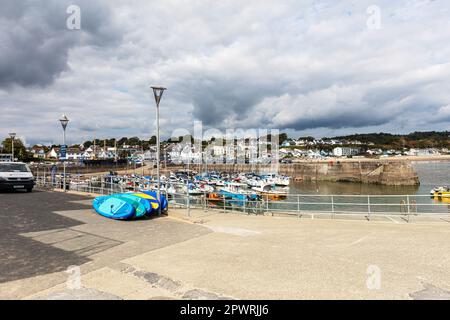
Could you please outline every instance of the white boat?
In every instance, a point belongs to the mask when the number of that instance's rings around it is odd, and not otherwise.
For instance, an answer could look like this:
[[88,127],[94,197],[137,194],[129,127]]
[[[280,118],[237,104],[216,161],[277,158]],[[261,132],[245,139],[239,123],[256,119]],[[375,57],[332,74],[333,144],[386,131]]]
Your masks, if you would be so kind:
[[287,196],[289,192],[289,188],[287,187],[281,188],[277,188],[272,184],[265,184],[264,186],[258,187],[253,187],[252,190],[253,190],[264,196],[265,195],[272,199],[282,198],[287,197]]
[[89,186],[88,182],[84,181],[71,181],[70,184],[70,188],[72,189],[81,188],[85,188],[89,187]]
[[204,193],[209,193],[214,192],[214,187],[207,184],[200,184],[198,188]]
[[[205,193],[199,188],[193,185],[190,185],[189,188],[189,195],[201,195]],[[187,186],[184,186],[182,189],[183,194],[184,193],[187,193]]]
[[177,191],[173,185],[171,185],[171,187],[170,185],[168,189],[167,187],[167,193],[170,194],[176,194],[177,192]]
[[290,182],[290,177],[281,175],[273,174],[265,174],[267,175],[263,175],[262,178],[264,180],[269,184],[274,184],[278,186],[282,186],[285,187],[289,186]]
[[290,177],[286,176],[277,176],[275,179],[275,184],[278,186],[283,186],[288,187],[290,184]]

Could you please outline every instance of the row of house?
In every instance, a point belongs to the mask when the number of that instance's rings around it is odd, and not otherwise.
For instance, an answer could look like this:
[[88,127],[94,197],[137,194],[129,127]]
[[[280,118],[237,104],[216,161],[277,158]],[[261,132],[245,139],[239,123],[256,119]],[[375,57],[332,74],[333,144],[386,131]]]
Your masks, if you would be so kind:
[[[364,144],[360,141],[356,140],[348,140],[328,139],[286,139],[281,145],[281,147],[289,147],[298,146],[302,147],[311,146],[315,146],[328,145],[332,146],[353,145],[362,145]],[[373,143],[369,143],[366,145],[374,145]]]
[[164,148],[163,153],[166,152],[173,163],[174,162],[185,163],[189,161],[195,163],[201,163],[205,162],[210,163],[218,163],[238,161],[242,160],[250,163],[257,162],[261,163],[270,162],[272,157],[271,152],[267,150],[267,147],[257,143],[247,143],[239,142],[236,144],[217,145],[211,144],[204,149],[197,145],[179,144],[174,144]]
[[[82,160],[105,159],[115,159],[118,155],[115,147],[109,147],[103,148],[96,146],[92,146],[84,150],[80,148],[76,147],[70,147],[66,149],[66,160],[75,161]],[[39,159],[56,160],[61,158],[61,147],[54,147],[46,152],[44,147],[38,146],[34,146],[30,151],[33,155],[33,157]]]
[[[272,150],[268,150],[267,144],[256,140],[245,143],[241,141],[234,144],[218,145],[210,144],[204,149],[197,145],[188,145],[184,143],[168,143],[163,145],[161,151],[161,160],[167,160],[172,162],[185,163],[189,161],[195,163],[207,162],[212,163],[230,162],[239,159],[245,159],[249,161],[260,163],[270,162],[272,158],[272,152],[278,152],[279,158],[290,157],[303,157],[313,159],[317,159],[329,157],[345,157],[361,155],[360,141],[354,141],[326,140],[319,139],[315,140],[303,140],[286,140],[279,150],[272,146]],[[122,152],[126,150],[132,161],[155,161],[157,157],[156,146],[152,146],[147,150],[143,150],[138,146],[132,146],[124,145],[119,148],[93,145],[85,149],[81,147],[71,147],[66,149],[66,160],[75,161],[101,159],[119,159]],[[407,151],[372,149],[367,149],[365,154],[369,156],[399,156],[403,155],[414,156],[426,156],[448,154],[448,149],[426,148],[428,149],[411,149]],[[49,150],[43,146],[37,145],[29,150],[35,158],[40,159],[57,160],[61,158],[61,151],[59,147],[53,147]],[[330,153],[320,149],[325,143],[336,145]],[[292,148],[294,142],[295,146],[307,144],[310,146],[317,145],[306,150],[299,148]],[[344,144],[347,146],[338,146]],[[354,147],[348,144],[356,145]]]

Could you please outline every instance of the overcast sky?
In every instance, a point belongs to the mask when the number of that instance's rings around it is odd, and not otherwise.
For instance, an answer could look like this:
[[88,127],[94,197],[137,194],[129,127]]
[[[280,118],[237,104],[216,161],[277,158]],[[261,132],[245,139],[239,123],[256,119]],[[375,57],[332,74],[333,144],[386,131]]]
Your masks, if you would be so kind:
[[[448,0],[347,1],[325,0],[170,1],[72,0],[0,0],[0,138],[12,131],[29,143],[61,143],[61,128],[57,120],[64,112],[71,119],[67,134],[71,144],[95,138],[131,136],[147,138],[155,134],[155,105],[149,85],[165,85],[168,89],[161,102],[161,123],[163,136],[168,137],[177,128],[192,129],[194,120],[203,121],[203,128],[272,128],[286,131],[295,137],[302,135],[329,136],[352,133],[383,132],[404,133],[414,131],[450,129],[450,4]],[[74,3],[81,9],[80,30],[68,30],[67,20],[75,26],[73,17],[66,9]]]

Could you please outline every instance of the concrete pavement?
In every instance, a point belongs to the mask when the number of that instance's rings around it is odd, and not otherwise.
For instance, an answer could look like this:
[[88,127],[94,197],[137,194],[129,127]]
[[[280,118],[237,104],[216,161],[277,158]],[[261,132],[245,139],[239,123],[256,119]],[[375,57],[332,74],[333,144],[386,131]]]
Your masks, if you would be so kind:
[[[14,277],[0,284],[0,298],[9,299],[295,299],[450,299],[450,224],[445,222],[419,222],[411,224],[375,221],[313,219],[299,219],[288,217],[249,216],[192,210],[192,217],[188,219],[184,209],[172,209],[168,217],[147,220],[124,222],[105,219],[86,208],[72,207],[68,210],[51,211],[55,221],[72,221],[67,227],[56,223],[54,229],[36,230],[19,229],[18,236],[25,245],[31,244],[75,257],[80,260],[69,261],[76,267],[68,270],[52,269],[25,277]],[[90,199],[71,199],[71,206],[88,206]],[[33,265],[38,261],[25,259],[19,261]],[[80,273],[79,283],[76,276],[78,269]]]

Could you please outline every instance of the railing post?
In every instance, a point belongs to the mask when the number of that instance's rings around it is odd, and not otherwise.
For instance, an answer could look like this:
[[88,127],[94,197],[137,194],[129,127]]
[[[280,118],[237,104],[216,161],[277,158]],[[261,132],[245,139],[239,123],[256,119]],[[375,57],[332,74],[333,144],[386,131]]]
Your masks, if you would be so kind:
[[223,195],[223,205],[224,213],[226,213],[226,208],[225,195]]
[[297,217],[300,218],[300,195],[297,195],[297,210],[298,212]]
[[370,195],[367,196],[368,210],[368,219],[370,222],[371,218],[371,206],[370,199]]
[[246,202],[247,200],[245,195],[243,207],[244,209],[244,215],[246,212]]
[[331,196],[332,213],[332,219],[336,218],[335,217],[335,212],[334,199],[334,195]]
[[408,224],[410,221],[410,197],[411,196],[407,195],[407,215],[408,215],[407,220]]

